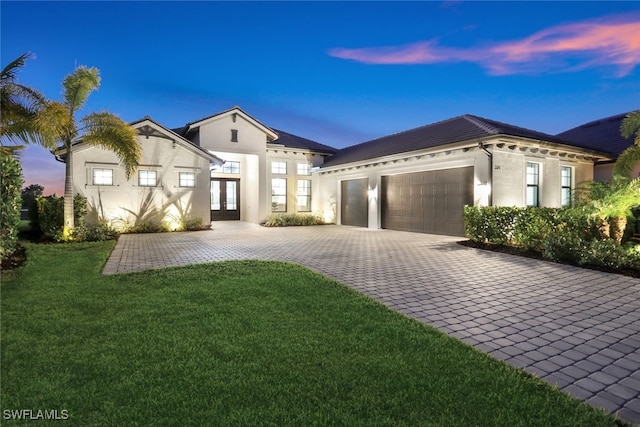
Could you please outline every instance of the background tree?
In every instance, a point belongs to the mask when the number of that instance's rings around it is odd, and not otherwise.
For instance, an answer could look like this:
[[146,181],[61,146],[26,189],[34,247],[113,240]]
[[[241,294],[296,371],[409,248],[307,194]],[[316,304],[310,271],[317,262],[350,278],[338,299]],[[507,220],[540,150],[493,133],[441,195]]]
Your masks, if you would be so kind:
[[74,194],[73,179],[73,153],[72,146],[77,143],[96,145],[115,152],[124,167],[127,179],[133,174],[141,157],[141,148],[137,141],[137,131],[112,113],[106,112],[91,113],[77,121],[76,114],[85,104],[90,94],[99,88],[100,82],[99,69],[79,66],[63,80],[63,101],[52,104],[51,111],[65,111],[65,116],[57,119],[60,126],[59,139],[62,145],[56,150],[55,154],[63,158],[66,164],[65,173],[64,208],[64,235],[67,236],[74,227],[73,198]]
[[22,189],[21,194],[23,203],[23,207],[28,208],[35,201],[36,197],[42,196],[44,191],[44,187],[38,184],[32,184]]
[[640,163],[640,110],[637,110],[630,113],[623,119],[620,130],[623,137],[628,138],[634,135],[634,145],[629,147],[619,155],[614,167],[614,175],[619,175],[630,178],[634,167]]

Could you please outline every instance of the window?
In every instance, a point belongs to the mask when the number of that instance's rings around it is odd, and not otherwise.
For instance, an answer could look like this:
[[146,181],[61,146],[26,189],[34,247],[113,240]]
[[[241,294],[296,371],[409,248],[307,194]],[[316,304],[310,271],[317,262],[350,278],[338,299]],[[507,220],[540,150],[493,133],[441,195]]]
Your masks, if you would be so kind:
[[539,163],[526,162],[526,206],[539,206]]
[[155,187],[157,184],[157,175],[156,171],[144,170],[140,170],[138,173],[138,185],[142,187]]
[[297,166],[297,174],[300,175],[310,175],[310,165],[307,163],[298,163]]
[[285,162],[277,161],[273,161],[272,164],[272,174],[282,174],[286,175],[287,173],[287,163]]
[[179,172],[179,187],[183,187],[192,188],[196,186],[195,176],[195,172]]
[[276,178],[272,180],[272,212],[287,212],[287,180],[283,178]]
[[234,129],[231,129],[231,142],[238,142],[238,130]]
[[222,168],[222,172],[224,173],[235,174],[239,174],[240,172],[240,162],[232,161],[229,161],[225,162]]
[[297,211],[303,212],[307,212],[311,211],[311,180],[299,180],[297,184]]
[[113,169],[93,169],[93,185],[104,185],[113,186]]
[[561,169],[561,200],[562,206],[570,206],[572,202],[572,192],[571,188],[572,180],[572,168],[563,166]]

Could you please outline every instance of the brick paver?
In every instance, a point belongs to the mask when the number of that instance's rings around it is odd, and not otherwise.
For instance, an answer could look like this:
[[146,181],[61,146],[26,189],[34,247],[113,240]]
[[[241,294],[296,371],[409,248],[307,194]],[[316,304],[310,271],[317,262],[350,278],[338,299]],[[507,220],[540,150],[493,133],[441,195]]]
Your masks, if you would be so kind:
[[456,243],[460,238],[340,226],[266,228],[243,222],[216,222],[212,231],[134,235],[122,235],[104,269],[104,274],[123,273],[161,267],[234,259],[286,260],[302,264],[370,296],[398,311],[432,326],[512,365],[537,375],[577,398],[616,414],[632,423],[640,423],[640,280],[628,277],[464,247]]

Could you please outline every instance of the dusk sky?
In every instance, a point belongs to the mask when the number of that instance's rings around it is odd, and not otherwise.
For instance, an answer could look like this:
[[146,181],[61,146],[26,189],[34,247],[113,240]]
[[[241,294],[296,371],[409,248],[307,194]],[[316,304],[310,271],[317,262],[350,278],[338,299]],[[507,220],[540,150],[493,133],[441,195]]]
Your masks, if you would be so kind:
[[[0,4],[2,67],[26,51],[35,54],[20,74],[18,80],[59,101],[62,80],[77,64],[98,67],[103,81],[80,115],[106,109],[131,122],[147,115],[171,129],[238,105],[263,124],[339,148],[467,113],[552,134],[560,132],[589,121],[640,108],[640,2],[134,2],[16,2],[3,0]],[[30,147],[21,154],[26,185],[36,183],[45,186],[45,194],[63,193],[64,167],[44,148]]]

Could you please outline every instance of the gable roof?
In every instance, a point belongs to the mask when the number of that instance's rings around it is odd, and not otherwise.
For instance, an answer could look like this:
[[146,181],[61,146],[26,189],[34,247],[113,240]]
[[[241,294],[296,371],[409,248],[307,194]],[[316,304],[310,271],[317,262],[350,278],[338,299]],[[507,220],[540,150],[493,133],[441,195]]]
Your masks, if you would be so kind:
[[621,135],[620,129],[622,120],[628,113],[621,114],[592,121],[568,130],[558,134],[557,137],[570,141],[577,145],[597,150],[608,152],[617,157],[627,148],[633,144],[633,137],[625,138]]
[[203,157],[207,158],[214,163],[222,164],[224,161],[206,150],[194,144],[182,136],[156,122],[149,116],[145,116],[145,117],[137,121],[129,123],[130,125],[138,130],[140,136],[146,137],[151,136],[159,137],[171,140],[177,143]]
[[277,140],[270,142],[273,144],[277,144],[292,148],[300,148],[322,153],[333,154],[337,151],[335,148],[295,135],[280,130],[274,129],[278,136]]
[[325,167],[365,160],[396,154],[440,146],[448,144],[501,135],[506,135],[567,145],[574,145],[569,142],[558,137],[524,128],[511,125],[469,114],[460,116],[376,139],[345,148],[340,150],[321,167]]
[[259,129],[267,134],[268,140],[272,140],[277,138],[277,135],[274,130],[265,125],[245,112],[239,106],[234,106],[234,107],[219,113],[188,123],[183,128],[177,128],[176,131],[180,131],[182,135],[188,138],[191,132],[198,131],[199,127],[209,122],[226,115],[238,114],[239,115]]

